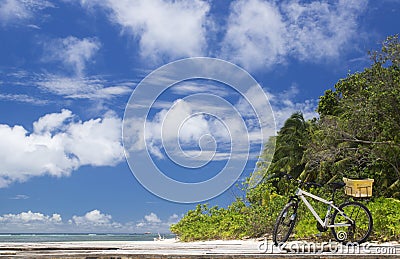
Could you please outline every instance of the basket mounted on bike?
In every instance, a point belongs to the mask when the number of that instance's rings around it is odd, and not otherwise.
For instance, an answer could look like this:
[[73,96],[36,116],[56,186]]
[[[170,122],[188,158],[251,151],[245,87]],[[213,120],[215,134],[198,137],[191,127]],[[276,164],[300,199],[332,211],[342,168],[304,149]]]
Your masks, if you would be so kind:
[[343,180],[346,185],[345,188],[345,194],[353,197],[360,198],[365,198],[372,197],[372,187],[374,180],[375,179],[351,179],[343,177]]

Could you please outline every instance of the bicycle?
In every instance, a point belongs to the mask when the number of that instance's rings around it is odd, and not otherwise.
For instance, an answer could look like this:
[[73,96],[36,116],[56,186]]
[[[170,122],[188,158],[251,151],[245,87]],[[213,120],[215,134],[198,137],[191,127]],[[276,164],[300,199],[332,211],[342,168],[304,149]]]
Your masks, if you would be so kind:
[[[373,222],[371,214],[367,207],[361,203],[354,201],[347,201],[337,207],[334,203],[334,197],[336,190],[343,188],[346,184],[342,182],[334,182],[329,184],[332,190],[332,199],[329,201],[318,196],[303,190],[302,187],[323,187],[319,184],[310,182],[304,182],[300,180],[296,180],[298,185],[295,195],[291,196],[288,203],[283,208],[278,217],[274,226],[273,235],[273,241],[276,246],[286,242],[294,228],[296,221],[299,202],[302,201],[310,211],[317,221],[317,227],[319,231],[326,231],[330,228],[333,235],[337,241],[345,244],[356,243],[360,244],[366,241],[372,232]],[[324,220],[322,220],[305,196],[309,197],[313,199],[328,205],[327,211]],[[291,175],[282,172],[281,176],[291,180],[295,180]],[[332,208],[335,211],[332,213]]]

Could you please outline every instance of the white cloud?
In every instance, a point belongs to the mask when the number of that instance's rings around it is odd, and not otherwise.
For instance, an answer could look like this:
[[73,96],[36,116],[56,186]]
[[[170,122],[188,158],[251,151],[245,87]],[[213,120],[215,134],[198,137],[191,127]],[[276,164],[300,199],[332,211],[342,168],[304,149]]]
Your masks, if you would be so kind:
[[[192,56],[197,56],[203,54],[206,47],[206,39],[207,15],[210,8],[209,3],[204,1],[196,0],[166,1],[168,0],[139,0],[135,1],[125,0],[108,0],[106,1],[96,1],[96,3],[110,11],[110,20],[122,27],[123,31],[131,34],[135,37],[139,39],[141,56],[154,61],[164,57],[173,58]],[[81,1],[84,6],[92,6],[95,4],[90,1]]]
[[180,217],[176,214],[174,212],[174,214],[170,216],[168,222],[178,223],[177,222],[179,221]]
[[62,63],[68,69],[72,72],[70,75],[52,74],[40,74],[35,76],[33,84],[37,85],[42,90],[69,98],[78,99],[108,99],[129,93],[131,90],[132,83],[125,82],[118,84],[112,84],[97,76],[90,77],[85,75],[87,65],[92,62],[97,52],[101,47],[101,43],[95,38],[86,38],[80,39],[70,36],[69,37],[57,39],[44,43],[45,51],[43,58],[44,61],[54,61]]
[[87,38],[79,39],[70,35],[69,37],[60,39],[56,39],[51,41],[44,44],[46,53],[45,54],[45,60],[52,60],[62,62],[66,67],[70,69],[78,76],[82,76],[86,67],[86,65],[93,57],[100,48],[101,44],[97,39],[93,38]]
[[145,215],[144,217],[147,222],[152,223],[160,223],[161,221],[155,213],[151,212],[149,215]]
[[25,94],[0,94],[0,99],[5,100],[20,102],[38,105],[44,105],[49,103],[49,101],[43,99],[39,99]]
[[102,213],[98,210],[93,210],[89,212],[88,212],[83,216],[73,216],[72,218],[72,222],[78,226],[97,225],[108,225],[111,223],[112,217],[111,215],[104,214]]
[[[48,93],[54,94],[69,99],[85,99],[98,100],[102,101],[111,99],[130,94],[134,88],[135,82],[126,80],[111,79],[106,76],[69,76],[45,73],[33,73],[26,71],[17,71],[19,72],[3,73],[0,72],[0,77],[6,78],[5,82],[0,82],[0,85],[4,85],[6,89],[13,86],[20,87],[24,87],[28,89],[34,86],[47,94]],[[43,98],[44,95],[34,91],[32,95],[9,93],[0,93],[0,100],[6,100],[32,104],[37,105],[44,105],[55,102],[54,100],[46,99]]]
[[31,14],[28,9],[24,6],[22,2],[17,0],[4,0],[0,5],[0,18],[3,23],[10,22],[14,20],[21,20],[26,19],[31,17]]
[[[151,154],[160,159],[164,159],[166,154],[176,162],[185,162],[185,165],[195,166],[196,161],[218,161],[230,159],[235,151],[233,159],[242,159],[250,152],[253,157],[255,145],[265,142],[268,137],[276,134],[276,130],[280,129],[286,120],[295,112],[302,112],[306,120],[319,116],[315,111],[318,101],[313,99],[305,100],[297,100],[298,89],[295,84],[286,91],[275,93],[271,93],[264,89],[272,107],[273,114],[268,115],[269,120],[260,125],[259,117],[255,114],[253,107],[265,112],[271,110],[264,98],[255,90],[258,86],[249,88],[245,95],[249,99],[250,103],[243,98],[239,98],[237,102],[228,106],[222,105],[211,100],[204,96],[199,99],[178,99],[173,103],[163,105],[162,109],[144,123],[143,119],[133,118],[125,118],[124,124],[129,135],[125,136],[125,146],[129,152],[140,152],[146,150]],[[231,149],[232,141],[236,143],[234,149]],[[185,86],[182,91],[192,91]]]
[[0,232],[7,233],[39,232],[56,233],[54,232],[77,233],[87,232],[90,233],[138,233],[148,231],[163,233],[169,232],[170,225],[178,222],[181,217],[176,214],[173,214],[165,220],[161,220],[154,212],[144,216],[144,219],[135,222],[133,221],[123,223],[121,222],[114,221],[111,215],[103,212],[97,209],[94,209],[82,215],[74,215],[69,219],[64,219],[60,214],[56,213],[49,215],[39,212],[35,212],[29,211],[16,214],[5,214],[0,217]]
[[18,232],[41,231],[45,230],[50,231],[54,231],[62,225],[62,218],[60,214],[55,213],[51,215],[45,215],[41,213],[37,212],[27,211],[29,212],[24,212],[17,214],[5,214],[2,216],[0,216],[0,231],[5,232]]
[[174,85],[169,88],[172,92],[172,93],[185,96],[192,94],[204,93],[208,93],[216,95],[222,97],[228,96],[229,95],[229,91],[219,86],[214,85],[210,83],[210,84],[187,82],[185,81]]
[[73,116],[71,111],[63,109],[60,114],[58,113],[46,114],[33,123],[33,131],[38,134],[44,134],[47,132],[51,133],[55,130],[60,129],[58,130],[62,130],[61,126],[63,126],[64,121]]
[[132,90],[130,85],[131,84],[127,82],[115,85],[106,85],[110,83],[108,83],[102,79],[96,78],[70,77],[66,77],[54,75],[44,75],[37,81],[35,83],[38,87],[47,92],[50,92],[67,98],[80,99],[108,99],[130,93]]
[[53,7],[55,6],[51,2],[44,0],[3,0],[0,4],[0,23],[4,25],[17,23],[19,22],[28,20],[34,17],[37,12],[46,8]]
[[[242,128],[238,126],[241,122],[235,112],[235,108],[222,107],[213,103],[210,99],[204,101],[198,100],[187,101],[183,99],[177,99],[173,104],[155,114],[155,116],[146,120],[145,129],[143,126],[143,120],[136,118],[132,118],[126,119],[124,123],[127,128],[127,132],[133,132],[128,136],[132,139],[125,139],[132,151],[140,151],[147,148],[151,154],[159,158],[164,158],[162,151],[163,147],[169,149],[171,155],[179,155],[184,157],[188,155],[194,159],[203,159],[211,157],[206,154],[214,154],[214,145],[208,145],[202,141],[204,136],[213,136],[221,149],[218,152],[224,153],[224,143],[227,145],[226,150],[230,150],[230,141],[235,137],[237,141],[247,136],[247,132],[243,132]],[[176,146],[178,140],[181,147],[186,147],[185,153],[180,152]],[[221,121],[235,126],[228,129]],[[204,144],[201,151],[199,148],[200,143]],[[203,113],[205,111],[212,116]],[[217,153],[215,157],[219,157]],[[202,151],[202,156],[199,155]]]
[[328,58],[337,58],[345,46],[353,41],[355,37],[359,37],[357,20],[359,15],[363,13],[367,5],[368,0],[359,0],[315,1],[308,3],[302,3],[297,0],[292,0],[281,7],[285,16],[288,30],[288,41],[289,45],[292,49],[293,55],[298,57],[300,60],[315,61]]
[[122,225],[119,223],[113,222],[111,216],[100,212],[99,210],[93,210],[82,216],[74,216],[67,221],[63,221],[61,215],[57,213],[50,215],[46,215],[42,213],[29,211],[27,212],[22,212],[18,214],[5,214],[0,217],[0,231],[12,233],[19,232],[51,232],[78,232],[80,233],[85,231],[106,232],[117,232]]
[[367,7],[367,0],[355,1],[346,1],[342,0],[330,1],[324,0],[305,2],[294,0],[278,2],[274,1],[252,0],[248,1],[238,0],[232,4],[222,51],[223,57],[238,63],[249,69],[258,69],[262,67],[268,67],[285,62],[288,57],[292,57],[311,62],[319,62],[326,59],[338,58],[347,45],[354,42],[354,38],[359,38],[359,34],[357,20]]
[[282,62],[283,56],[286,55],[286,27],[278,8],[274,3],[257,0],[243,1],[245,0],[234,1],[231,7],[231,12],[228,21],[228,25],[223,45],[223,55],[229,59],[240,64],[249,69],[257,68],[265,65],[270,66],[270,65]]
[[84,165],[99,166],[115,165],[123,159],[123,149],[120,136],[121,132],[121,119],[117,117],[112,113],[107,113],[101,118],[91,119],[87,121],[80,121],[68,110],[62,110],[61,113],[48,114],[38,119],[33,125],[33,132],[29,133],[24,127],[18,125],[12,126],[0,124],[0,135],[2,140],[0,144],[0,157],[3,162],[0,165],[0,187],[4,187],[15,181],[24,181],[34,176],[40,176],[46,174],[59,177],[59,176],[68,175],[73,171]]
[[26,195],[22,194],[19,194],[15,196],[10,198],[10,199],[17,200],[22,200],[29,199],[30,197]]
[[[139,0],[135,1],[123,0],[87,1],[81,0],[81,5],[92,8],[99,6],[108,12],[110,21],[121,26],[123,33],[130,34],[138,40],[140,48],[140,55],[147,60],[156,61],[203,55],[215,55],[237,63],[251,70],[263,68],[269,68],[277,64],[286,63],[289,58],[293,58],[303,61],[319,63],[323,61],[337,59],[346,49],[351,44],[357,44],[363,36],[360,30],[359,17],[364,14],[368,4],[368,0],[314,0],[310,1],[290,0],[281,1],[267,0],[240,0],[232,1],[228,18],[219,18],[215,20],[227,20],[226,25],[216,24],[210,13],[210,2],[198,0],[191,1],[187,0],[176,1],[162,0]],[[222,42],[211,45],[212,40],[218,39],[217,35],[225,33]]]
[[[108,214],[103,213],[99,210],[95,209],[86,213],[85,215],[81,216],[73,215],[72,219],[68,220],[68,228],[75,232],[79,231],[90,232],[106,233],[119,232],[128,232],[132,231],[128,226],[118,222],[112,220],[112,216]],[[67,226],[64,227],[67,228]]]
[[180,220],[181,216],[180,218],[177,214],[173,214],[166,220],[161,220],[153,211],[149,214],[144,216],[144,219],[140,221],[135,224],[135,229],[138,231],[146,231],[164,233],[169,232],[169,229],[171,225],[176,223]]
[[[210,2],[198,0],[193,1],[185,0],[178,1],[160,0],[139,0],[135,1],[123,0],[87,1],[81,0],[81,5],[92,8],[98,6],[108,11],[110,21],[121,26],[123,33],[131,34],[138,40],[140,48],[140,55],[147,60],[156,61],[203,55],[216,55],[239,64],[248,69],[254,70],[287,62],[289,58],[315,63],[338,58],[350,44],[356,44],[360,39],[359,17],[364,14],[369,0],[336,0],[332,1],[324,0],[303,1],[297,0],[276,1],[272,0],[236,0],[231,3],[230,10],[226,25],[218,27],[210,13]],[[216,35],[224,32],[224,37],[221,43],[211,45],[211,39],[217,39]]]
[[292,85],[288,90],[275,94],[268,92],[267,93],[273,109],[275,118],[276,125],[277,131],[283,126],[285,121],[295,112],[301,112],[306,120],[311,119],[315,117],[318,117],[318,113],[316,111],[318,101],[313,99],[302,101],[304,102],[294,101],[294,100],[299,91],[296,85]]

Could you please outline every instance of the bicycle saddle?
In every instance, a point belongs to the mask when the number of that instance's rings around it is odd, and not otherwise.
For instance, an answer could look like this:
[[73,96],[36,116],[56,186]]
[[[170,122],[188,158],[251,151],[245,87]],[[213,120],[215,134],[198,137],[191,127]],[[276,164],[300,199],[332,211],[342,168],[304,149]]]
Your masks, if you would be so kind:
[[328,183],[328,186],[334,190],[342,188],[346,185],[344,182],[330,182],[332,183]]

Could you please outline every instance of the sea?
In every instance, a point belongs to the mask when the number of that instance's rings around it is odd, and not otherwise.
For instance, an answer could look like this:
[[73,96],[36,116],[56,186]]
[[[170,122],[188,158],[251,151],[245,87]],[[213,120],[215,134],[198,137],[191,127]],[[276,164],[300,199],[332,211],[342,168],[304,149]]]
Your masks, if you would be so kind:
[[154,239],[159,237],[167,239],[173,238],[177,237],[173,234],[168,234],[148,233],[119,234],[89,233],[58,233],[54,234],[44,233],[17,233],[19,234],[11,233],[2,233],[0,236],[0,242],[68,242],[91,241],[154,241]]

